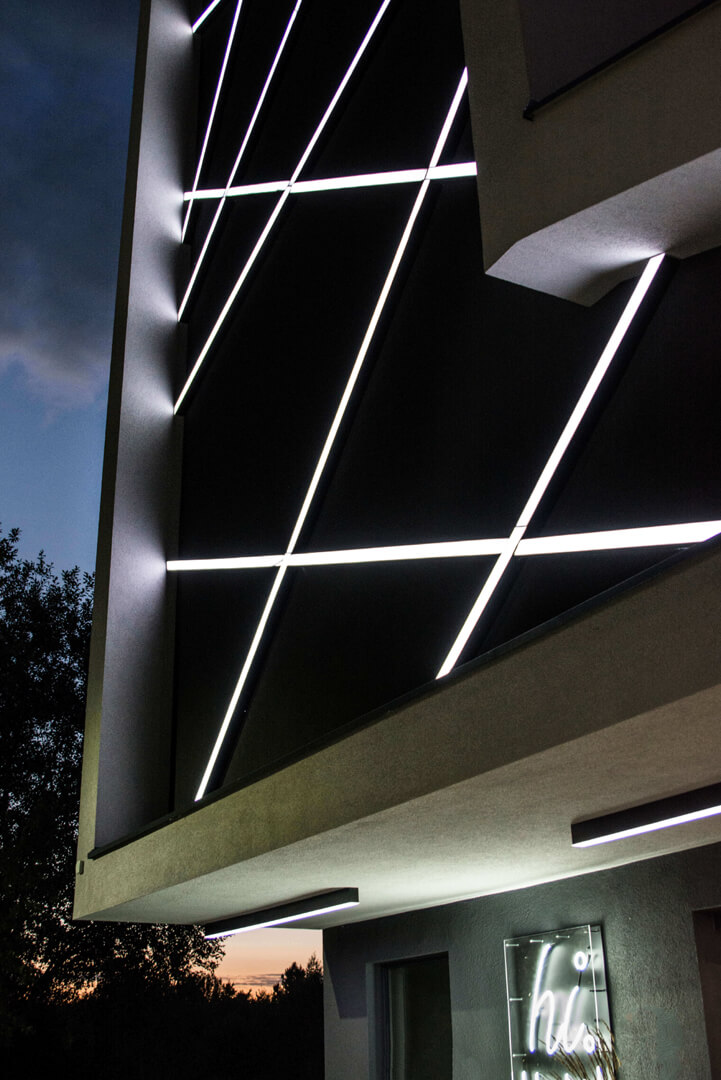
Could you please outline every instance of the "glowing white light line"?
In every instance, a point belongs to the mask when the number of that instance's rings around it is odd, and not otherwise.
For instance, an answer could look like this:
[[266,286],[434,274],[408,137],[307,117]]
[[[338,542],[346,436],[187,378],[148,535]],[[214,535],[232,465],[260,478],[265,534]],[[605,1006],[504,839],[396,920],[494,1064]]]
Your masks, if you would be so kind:
[[[288,558],[293,552],[305,521],[369,348],[430,183],[427,175],[418,193],[353,366],[295,524],[285,555],[276,576],[217,738],[195,799],[196,802],[203,797],[242,690],[247,678],[288,566]],[[467,70],[464,69],[448,113],[437,141],[429,167],[436,165],[442,152],[467,84]],[[387,0],[375,20],[376,25],[389,0]]]
[[305,149],[292,175],[287,187],[283,191],[241,273],[223,307],[188,377],[174,408],[176,415],[210,349],[257,257],[273,227],[291,191],[292,186],[306,163],[340,98],[370,42],[391,0],[384,0],[379,9],[339,85],[320,122]]
[[195,33],[222,0],[213,0],[210,4],[196,20],[192,26],[192,32]]
[[[477,176],[477,165],[475,161],[434,166],[431,170],[420,168],[399,170],[297,181],[292,185],[294,194],[313,193],[321,191],[349,189],[422,182],[427,173],[432,181],[472,177]],[[231,186],[226,188],[204,189],[184,193],[184,200],[188,202],[190,198],[211,200],[226,197],[238,197],[280,191],[289,185],[289,181],[281,180],[254,184]]]
[[444,676],[453,668],[476,625],[492,596],[515,552],[518,542],[525,531],[523,527],[515,527],[503,551],[499,556],[466,618],[454,643],[436,677],[438,679]]
[[268,620],[287,569],[287,565],[283,562],[277,571],[247,655],[229,703],[194,801],[199,801],[204,795],[219,753],[225,738],[241,693],[247,679],[250,669],[263,635]]
[[613,360],[664,258],[662,253],[649,260],[585,387],[534,488],[518,521],[519,525],[527,526],[547,488]]
[[232,184],[243,157],[272,81],[303,0],[297,0],[287,24],[273,59],[233,165],[230,171],[224,191],[189,281],[178,311],[178,320],[181,319],[223,210],[228,189]]
[[693,544],[707,540],[721,532],[721,520],[714,520],[681,524],[663,525],[524,539],[520,541],[516,552],[518,556],[539,555],[666,545]]
[[[223,557],[167,560],[166,569],[171,572],[204,571],[238,569],[278,568],[284,560],[291,567],[364,564],[369,563],[487,556],[503,554],[510,543],[509,538],[485,538],[459,541],[446,541],[364,548]],[[523,539],[515,546],[514,555],[521,557],[554,554],[701,543],[721,532],[721,520],[644,527]]]
[[227,190],[223,188],[197,189],[194,193],[184,192],[184,201],[189,201],[191,197],[197,200],[207,200],[220,199],[224,196],[229,197],[273,193],[284,190],[288,185],[288,180],[257,183],[232,187]]
[[477,623],[491,598],[519,544],[569,445],[589,407],[663,260],[663,253],[649,260],[588,381],[582,392],[523,509],[509,540],[507,547],[499,557],[474,604],[436,677],[438,679],[449,673],[455,665]]
[[574,842],[572,846],[577,847],[590,847],[655,831],[703,819],[721,814],[721,805],[714,806],[631,828],[604,835],[596,838]]
[[286,188],[281,195],[265,225],[240,275],[194,365],[188,377],[174,408],[174,413],[177,414],[213,343],[256,259],[275,223],[290,193],[290,188]]
[[506,542],[505,538],[431,543],[355,549],[346,549],[301,553],[229,557],[208,559],[171,560],[165,565],[169,571],[188,571],[226,569],[247,569],[277,567],[285,559],[290,567],[359,564],[381,562],[492,555],[500,552]]
[[[219,77],[199,158],[192,187],[193,193],[197,187],[211,132],[233,42],[243,1],[238,0],[226,47]],[[181,232],[181,243],[185,238],[193,205],[193,199],[191,194]]]
[[244,927],[204,935],[207,940],[212,940],[263,928],[286,924],[291,922],[300,921],[313,917],[340,910],[358,906],[359,901],[347,901],[342,903],[289,916],[263,921]]
[[273,554],[271,555],[224,557],[177,560],[170,560],[166,562],[166,569],[171,572],[204,571],[215,570],[273,568],[279,567],[283,560],[283,554]]
[[[406,249],[430,183],[427,175],[419,190],[372,315],[322,450],[288,545],[288,554],[293,551],[303,526],[360,373]],[[464,69],[431,159],[430,168],[438,162],[467,84],[467,71]]]

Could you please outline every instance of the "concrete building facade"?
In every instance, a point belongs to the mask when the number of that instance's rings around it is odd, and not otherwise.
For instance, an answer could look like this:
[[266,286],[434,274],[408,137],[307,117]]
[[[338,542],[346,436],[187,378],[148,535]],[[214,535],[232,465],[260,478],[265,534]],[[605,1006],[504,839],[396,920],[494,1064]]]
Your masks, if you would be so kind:
[[[325,931],[327,1077],[548,1077],[562,1050],[591,1057],[608,1025],[628,1078],[719,1076],[721,848],[719,737],[721,655],[718,649],[721,331],[716,309],[721,281],[721,6],[672,0],[591,4],[437,0],[142,2],[108,415],[78,854],[77,918],[205,923],[210,931],[290,919]],[[585,847],[582,830],[611,833],[686,815],[695,820]]]

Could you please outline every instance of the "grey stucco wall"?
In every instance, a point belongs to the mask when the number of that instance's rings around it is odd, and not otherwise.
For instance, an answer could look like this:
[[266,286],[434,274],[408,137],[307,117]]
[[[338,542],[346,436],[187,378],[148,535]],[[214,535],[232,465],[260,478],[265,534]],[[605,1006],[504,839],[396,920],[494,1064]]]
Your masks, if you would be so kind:
[[599,923],[603,930],[612,1021],[624,1080],[711,1080],[692,911],[721,904],[721,845],[714,845],[528,889],[324,931],[326,1080],[379,1078],[374,1047],[374,999],[375,966],[391,960],[448,951],[453,1019],[453,1080],[505,1080],[510,1075],[503,938],[589,923]]

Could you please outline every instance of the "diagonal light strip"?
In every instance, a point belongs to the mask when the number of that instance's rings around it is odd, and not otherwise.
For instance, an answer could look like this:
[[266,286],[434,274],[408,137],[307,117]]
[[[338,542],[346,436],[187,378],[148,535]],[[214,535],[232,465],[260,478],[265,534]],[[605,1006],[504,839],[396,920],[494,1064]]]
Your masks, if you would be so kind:
[[287,187],[283,191],[220,313],[188,377],[174,408],[174,413],[177,414],[211,347],[233,304],[291,192],[292,185],[300,174],[330,118],[347,85],[367,48],[389,5],[392,0],[383,0],[366,34],[336,90],[322,118],[304,151],[292,175]]
[[[478,174],[476,161],[436,165],[431,171],[422,168],[399,170],[308,180],[298,180],[292,185],[294,194],[311,193],[332,190],[350,189],[410,183],[421,183],[428,171],[432,180],[443,180],[467,177],[474,177]],[[273,181],[211,189],[198,189],[193,193],[187,192],[183,194],[186,202],[191,198],[209,200],[269,193],[281,191],[290,183],[285,180]]]
[[225,188],[192,273],[178,311],[178,320],[181,319],[223,210],[228,192],[236,175],[255,126],[299,10],[303,0],[297,0],[286,26],[268,72],[235,160],[229,174]]
[[212,0],[208,7],[203,11],[193,24],[191,28],[193,33],[195,33],[208,17],[215,9],[222,0]]
[[470,611],[436,677],[438,679],[449,673],[455,665],[476,625],[497,587],[527,528],[529,523],[612,362],[663,260],[661,253],[649,260],[588,381],[582,392],[523,509],[504,551],[499,557]]
[[[243,0],[237,0],[236,8],[230,30],[219,77],[214,96],[192,187],[192,193],[197,188],[201,171],[205,156],[227,68],[229,58],[236,31]],[[186,234],[193,205],[193,198],[191,192],[191,198],[188,204],[181,232],[181,242],[185,240]]]
[[[287,559],[293,552],[306,519],[376,330],[430,184],[428,170],[416,198],[373,312],[312,477],[292,533],[283,561],[278,569],[257,628],[196,795],[195,801],[201,799],[204,795],[239,699],[249,673],[289,564]],[[464,69],[432,155],[429,170],[438,164],[467,85],[467,70]]]
[[[277,568],[285,561],[291,567],[299,567],[366,564],[370,563],[489,556],[503,553],[508,543],[507,537],[468,540],[433,542],[362,548],[328,550],[311,552],[168,560],[165,568],[171,572],[205,571],[239,569]],[[523,539],[516,546],[515,555],[522,557],[660,546],[675,546],[701,543],[721,533],[721,519],[707,521],[598,531]]]
[[[405,252],[430,184],[427,172],[416,198],[372,315],[325,442],[288,546],[288,552],[292,552],[300,534],[352,394]],[[464,69],[432,156],[429,168],[433,168],[438,163],[467,84],[467,70]]]

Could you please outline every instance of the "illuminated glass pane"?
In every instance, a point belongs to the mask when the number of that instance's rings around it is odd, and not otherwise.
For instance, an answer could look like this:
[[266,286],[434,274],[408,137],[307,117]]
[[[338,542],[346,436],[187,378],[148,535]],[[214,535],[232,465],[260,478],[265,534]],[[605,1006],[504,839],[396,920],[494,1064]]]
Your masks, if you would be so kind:
[[512,1080],[555,1080],[564,1073],[564,1054],[571,1058],[574,1076],[591,1076],[595,1080],[611,1080],[612,1075],[604,1065],[604,1050],[612,1041],[603,945],[600,927],[586,925],[561,930],[508,939],[504,942],[510,1038]]

